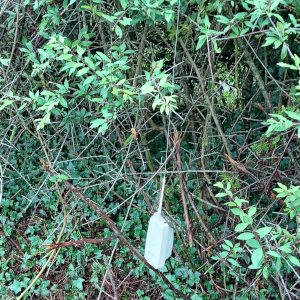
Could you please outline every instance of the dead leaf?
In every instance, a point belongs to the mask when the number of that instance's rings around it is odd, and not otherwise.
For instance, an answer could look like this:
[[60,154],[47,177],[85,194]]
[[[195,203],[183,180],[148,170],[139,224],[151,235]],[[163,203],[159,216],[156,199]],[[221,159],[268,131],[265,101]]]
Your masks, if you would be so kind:
[[249,173],[248,172],[244,166],[244,165],[236,161],[229,156],[230,155],[225,154],[231,164],[238,168],[239,170],[245,173]]
[[132,137],[133,139],[137,139],[138,132],[135,128],[131,128]]

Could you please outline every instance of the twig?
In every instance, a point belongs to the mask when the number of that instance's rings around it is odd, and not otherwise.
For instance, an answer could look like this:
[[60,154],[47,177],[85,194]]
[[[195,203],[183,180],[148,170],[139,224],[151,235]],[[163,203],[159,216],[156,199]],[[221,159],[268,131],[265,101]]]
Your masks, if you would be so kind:
[[[18,0],[17,10],[17,14],[16,27],[13,46],[11,53],[9,62],[6,73],[4,80],[4,83],[6,83],[9,71],[11,64],[12,59],[14,54],[15,49],[18,35],[18,31],[19,15],[19,9],[20,11],[19,4],[20,0]],[[3,13],[1,13],[0,18],[2,14]],[[8,3],[10,2],[9,0]]]
[[6,9],[8,5],[9,5],[12,0],[8,0],[5,6],[1,12],[0,13],[0,17],[1,19],[2,15]]
[[267,183],[265,187],[265,191],[267,194],[269,186],[278,169],[281,162],[286,151],[289,146],[295,135],[296,131],[294,130],[288,142],[287,142],[285,147],[280,157],[274,170],[272,174],[269,178]]
[[109,275],[111,284],[114,292],[114,299],[117,300],[118,300],[118,295],[115,283],[110,267],[108,263],[105,255],[104,254],[103,259],[105,264]]
[[45,246],[49,249],[58,249],[58,248],[74,246],[82,244],[99,244],[108,241],[110,241],[117,238],[119,236],[113,235],[112,236],[104,238],[87,239],[89,238],[79,240],[64,242],[60,243],[44,244],[42,245]]

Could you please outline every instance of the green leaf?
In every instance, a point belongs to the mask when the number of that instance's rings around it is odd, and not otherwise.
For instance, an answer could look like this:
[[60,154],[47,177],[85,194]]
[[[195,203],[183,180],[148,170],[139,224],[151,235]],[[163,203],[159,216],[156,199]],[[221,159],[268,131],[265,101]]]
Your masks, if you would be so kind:
[[76,76],[78,77],[81,76],[85,74],[90,70],[89,67],[86,67],[81,69],[77,72]]
[[76,68],[80,67],[84,65],[83,63],[74,62],[70,62],[69,64],[68,62],[68,66],[72,68]]
[[113,23],[115,19],[116,21],[117,17],[113,16],[109,16],[102,13],[101,12],[101,16],[105,19],[112,23],[112,21]]
[[220,188],[224,188],[224,186],[222,182],[218,182],[213,185]]
[[231,241],[227,240],[225,240],[225,243],[232,248],[233,248],[233,245]]
[[295,256],[289,255],[288,256],[288,260],[293,264],[297,266],[300,266],[300,262],[299,261]]
[[272,229],[272,227],[263,227],[265,228],[261,228],[256,231],[260,237],[261,238],[265,237]]
[[58,176],[57,174],[57,178],[64,180],[67,180],[69,177],[67,175],[63,174],[59,174]]
[[239,224],[235,227],[235,231],[238,232],[242,231],[250,224],[245,223],[241,223]]
[[243,199],[241,199],[237,197],[235,197],[235,200],[239,207],[240,206],[241,208],[242,204],[243,203],[248,203],[248,201]]
[[284,68],[288,68],[293,70],[297,70],[298,68],[292,65],[287,64],[282,62],[276,64]]
[[143,95],[147,94],[154,91],[155,90],[153,86],[152,87],[152,82],[148,82],[142,86],[141,89],[141,90],[140,94]]
[[227,193],[219,193],[214,196],[216,197],[227,197]]
[[230,20],[224,16],[222,15],[215,15],[215,18],[217,18],[217,21],[220,23],[224,23],[222,24],[228,25],[230,24]]
[[122,29],[117,25],[116,24],[115,29],[116,35],[121,38],[122,38],[123,32],[122,34]]
[[9,285],[8,288],[14,292],[16,294],[20,293],[21,290],[23,285],[22,286],[22,282],[18,281],[15,279],[14,278],[13,284]]
[[246,241],[247,245],[253,248],[261,248],[261,246],[257,240],[253,239],[250,239]]
[[4,103],[0,106],[0,111],[4,109],[6,107],[10,105],[15,101],[11,100],[8,100],[6,99],[1,101]]
[[68,104],[66,100],[62,97],[61,96],[59,103],[60,101],[60,103],[63,107],[68,108]]
[[271,250],[272,251],[268,251],[265,253],[274,257],[279,258],[282,256],[276,252]]
[[291,111],[285,111],[285,112],[290,118],[300,121],[300,113],[298,113]]
[[276,27],[277,27],[279,34],[280,32],[281,37],[285,36],[284,35],[284,26],[281,22],[277,21],[276,23]]
[[79,57],[82,57],[83,52],[84,54],[84,49],[78,45],[77,46],[77,52]]
[[132,139],[132,135],[131,135],[125,140],[124,145],[126,146],[130,143]]
[[0,63],[5,66],[8,66],[10,59],[10,58],[6,59],[0,59]]
[[242,240],[246,240],[254,238],[254,234],[249,232],[245,232],[247,233],[243,233],[238,236],[237,235],[237,239]]
[[248,211],[248,216],[251,217],[255,214],[257,210],[256,207],[250,207]]
[[95,75],[90,75],[92,76],[88,76],[85,80],[83,84],[84,86],[88,85],[92,82],[94,81],[95,77]]
[[174,11],[172,10],[167,10],[164,15],[165,15],[165,20],[166,18],[167,23],[169,23],[174,13]]
[[92,62],[91,58],[87,57],[85,57],[85,61],[89,67],[93,70],[95,70],[95,66],[93,60]]
[[267,36],[266,41],[262,46],[262,47],[266,47],[270,45],[274,44],[274,42],[278,40],[278,38],[272,37],[268,37]]
[[59,60],[68,60],[74,56],[71,54],[64,53],[66,54],[62,54],[56,59]]
[[45,90],[41,92],[41,95],[48,96],[56,96],[56,94],[51,91]]
[[300,58],[295,54],[294,53],[294,57],[293,57],[295,61],[295,65],[298,69],[300,62]]
[[267,280],[269,276],[269,273],[268,266],[265,266],[263,270],[263,277]]
[[104,53],[96,51],[98,52],[96,52],[100,58],[107,62],[112,62],[110,60]]
[[239,267],[241,267],[241,265],[235,260],[231,258],[229,258],[228,261],[229,262],[233,265]]
[[106,119],[98,119],[91,121],[92,125],[89,127],[92,128],[96,128],[103,125],[106,121]]
[[[233,206],[231,207],[237,206],[236,203],[232,202],[226,202],[225,204],[229,206]],[[226,193],[226,195],[227,195],[227,194]]]
[[197,42],[196,50],[199,50],[203,45],[206,41],[206,35],[200,35],[198,39],[198,44]]
[[197,294],[193,294],[191,297],[191,300],[203,300],[203,297]]
[[78,38],[79,39],[81,39],[82,36],[87,33],[88,27],[89,26],[86,26],[82,28],[79,33]]
[[285,43],[283,43],[281,54],[281,58],[282,60],[285,59],[285,58],[287,54],[287,44]]
[[254,250],[251,256],[251,260],[253,265],[257,268],[260,268],[264,260],[264,256],[262,248],[257,248],[259,249]]
[[79,290],[83,290],[83,286],[82,284],[85,280],[85,279],[78,277],[78,278],[72,281],[72,287],[75,287],[79,289]]
[[239,216],[244,215],[244,213],[241,209],[237,208],[232,208],[231,211],[233,214]]

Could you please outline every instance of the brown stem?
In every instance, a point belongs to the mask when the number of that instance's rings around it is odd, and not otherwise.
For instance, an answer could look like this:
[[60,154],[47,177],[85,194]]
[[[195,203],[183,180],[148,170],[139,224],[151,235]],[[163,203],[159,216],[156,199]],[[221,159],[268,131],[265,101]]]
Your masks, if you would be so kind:
[[136,88],[138,79],[138,77],[140,73],[142,62],[143,53],[145,48],[145,42],[148,32],[148,23],[146,20],[144,30],[141,41],[140,45],[139,50],[138,56],[137,63],[134,80],[133,83],[133,88]]
[[265,188],[266,193],[267,193],[269,186],[278,169],[281,162],[285,153],[287,150],[290,144],[293,139],[296,132],[295,130],[294,130],[288,142],[287,142],[285,147],[280,157],[274,170],[272,174],[268,180],[268,181]]
[[87,239],[89,238],[78,240],[65,242],[59,243],[45,244],[42,246],[46,246],[48,250],[49,249],[55,249],[59,248],[66,247],[74,246],[82,244],[98,244],[118,238],[118,236],[116,235],[112,235],[112,236],[104,238]]
[[209,230],[205,223],[201,217],[193,200],[193,199],[188,190],[187,185],[184,181],[183,183],[184,187],[187,192],[188,193],[186,193],[194,211],[199,222],[203,228],[205,232],[209,237],[211,241],[213,244],[217,244],[215,239],[212,234]]
[[180,151],[180,144],[179,142],[176,146],[176,147],[177,167],[179,172],[179,176],[181,193],[182,200],[184,209],[186,225],[187,225],[187,231],[189,240],[189,244],[191,248],[193,244],[193,238],[191,228],[190,218],[188,208],[186,199],[185,194],[183,179],[182,166],[181,156]]
[[[130,169],[138,187],[141,188],[142,188],[142,185],[140,184],[140,180],[139,180],[135,170],[130,159],[128,157],[126,160],[126,163]],[[153,211],[153,207],[147,194],[142,190],[142,193],[147,204],[151,211]],[[121,137],[119,128],[116,125],[115,127],[119,142],[122,145],[124,145],[124,142],[122,138]],[[123,152],[126,156],[126,153],[125,149],[123,149]]]
[[109,275],[111,284],[113,288],[114,294],[114,300],[118,300],[118,295],[115,283],[115,281],[112,274],[109,264],[107,261],[106,257],[104,254],[103,259],[107,269],[108,275]]
[[[217,128],[227,153],[230,155],[230,151],[228,146],[226,137],[222,129],[217,116],[215,112],[214,107],[211,102],[209,98],[207,93],[203,93],[206,101],[208,105],[208,107],[211,113]],[[189,62],[192,66],[194,69],[200,84],[202,91],[205,91],[205,86],[202,78],[198,68],[195,63],[190,54],[185,44],[181,38],[178,39],[187,57]]]

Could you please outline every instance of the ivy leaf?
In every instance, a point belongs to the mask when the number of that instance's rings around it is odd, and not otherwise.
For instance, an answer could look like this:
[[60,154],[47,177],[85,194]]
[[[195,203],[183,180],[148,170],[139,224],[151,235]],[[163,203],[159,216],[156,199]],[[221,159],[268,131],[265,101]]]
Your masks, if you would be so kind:
[[84,279],[79,277],[79,278],[76,279],[72,281],[72,286],[78,288],[79,290],[83,290],[83,286],[82,283],[86,280]]
[[9,285],[8,288],[14,292],[16,294],[20,293],[21,290],[23,285],[22,286],[22,282],[18,281],[15,279],[14,278],[13,284]]
[[197,294],[195,294],[191,296],[191,300],[203,300],[203,297]]

